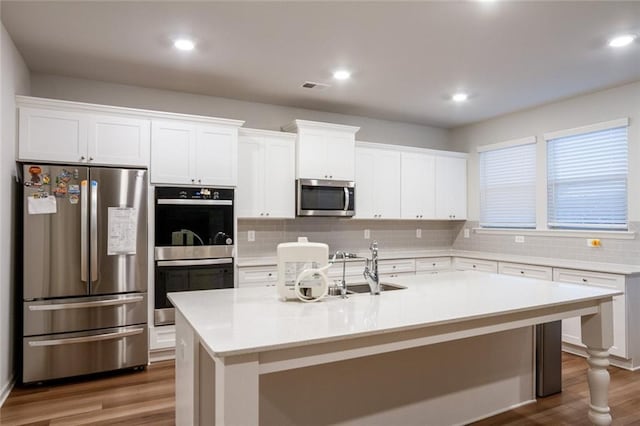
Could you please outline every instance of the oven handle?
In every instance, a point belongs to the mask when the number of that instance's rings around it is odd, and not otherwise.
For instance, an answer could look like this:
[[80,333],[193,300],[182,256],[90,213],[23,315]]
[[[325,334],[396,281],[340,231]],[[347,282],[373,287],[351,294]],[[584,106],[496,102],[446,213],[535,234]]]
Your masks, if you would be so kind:
[[186,260],[157,261],[157,267],[176,266],[195,266],[210,265],[214,265],[233,264],[233,258],[221,258],[219,259],[208,259]]
[[221,205],[219,206],[230,205],[234,204],[232,200],[204,200],[198,199],[194,200],[190,199],[158,199],[156,204],[163,205]]

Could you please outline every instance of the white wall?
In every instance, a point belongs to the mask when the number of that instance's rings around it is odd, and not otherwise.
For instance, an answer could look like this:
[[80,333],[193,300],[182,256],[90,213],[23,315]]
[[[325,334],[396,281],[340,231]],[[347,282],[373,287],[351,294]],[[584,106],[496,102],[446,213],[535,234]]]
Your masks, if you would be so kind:
[[[539,154],[543,152],[543,134],[547,132],[577,127],[624,117],[630,117],[629,135],[629,221],[640,221],[640,152],[640,81],[629,84],[577,97],[500,117],[471,125],[453,129],[450,133],[452,149],[469,153],[468,184],[468,216],[470,220],[479,220],[478,154],[476,148],[478,146],[531,136],[538,137]],[[538,192],[538,198],[546,196]]]
[[22,57],[16,49],[3,24],[0,34],[1,95],[0,110],[0,267],[0,406],[3,401],[13,378],[13,330],[14,264],[13,242],[16,234],[14,207],[15,185],[14,187],[16,142],[16,119],[15,94],[28,95],[30,90],[30,75]]
[[433,127],[318,111],[269,104],[249,102],[217,97],[119,84],[44,74],[32,73],[32,96],[85,102],[175,112],[245,120],[244,127],[271,130],[276,130],[295,119],[302,119],[352,125],[362,127],[356,136],[357,140],[448,150],[449,130]]

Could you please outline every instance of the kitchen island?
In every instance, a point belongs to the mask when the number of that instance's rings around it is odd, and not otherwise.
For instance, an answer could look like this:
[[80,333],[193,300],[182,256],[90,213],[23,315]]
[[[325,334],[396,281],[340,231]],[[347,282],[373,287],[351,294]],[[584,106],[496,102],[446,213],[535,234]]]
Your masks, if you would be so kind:
[[588,415],[593,424],[610,424],[611,418],[607,402],[608,382],[608,349],[612,343],[612,299],[619,291],[478,272],[453,272],[434,275],[397,278],[393,281],[409,287],[375,296],[362,294],[343,299],[336,297],[310,304],[279,301],[274,287],[174,293],[169,296],[176,309],[176,423],[181,424],[253,425],[258,424],[459,424],[482,418],[534,400],[533,325],[581,315],[583,340],[589,351],[589,382],[591,394]]

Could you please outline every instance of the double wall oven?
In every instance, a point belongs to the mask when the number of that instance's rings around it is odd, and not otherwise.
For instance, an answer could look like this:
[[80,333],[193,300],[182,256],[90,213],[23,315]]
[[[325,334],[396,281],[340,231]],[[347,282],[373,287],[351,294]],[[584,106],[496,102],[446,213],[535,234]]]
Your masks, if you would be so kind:
[[155,191],[155,282],[154,325],[166,325],[174,323],[174,310],[167,298],[168,292],[230,288],[234,287],[233,264],[234,234],[234,189],[214,188],[157,187]]

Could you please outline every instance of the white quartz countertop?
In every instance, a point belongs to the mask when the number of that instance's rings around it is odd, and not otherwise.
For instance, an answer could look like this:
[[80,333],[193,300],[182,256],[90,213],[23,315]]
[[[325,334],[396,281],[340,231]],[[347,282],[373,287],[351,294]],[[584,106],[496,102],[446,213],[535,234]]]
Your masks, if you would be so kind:
[[[564,259],[538,257],[477,251],[468,251],[448,249],[404,251],[388,251],[381,247],[379,259],[423,258],[453,256],[507,262],[562,268],[627,275],[640,274],[640,265],[621,264]],[[240,257],[235,261],[239,267],[262,266],[277,265],[277,257],[273,256],[264,257]],[[360,256],[369,257],[369,251],[355,253]]]
[[350,295],[347,299],[329,297],[315,303],[279,300],[276,287],[262,287],[170,293],[168,298],[200,337],[201,341],[213,355],[221,357],[306,345],[461,321],[582,301],[592,300],[622,294],[618,291],[599,287],[559,283],[527,278],[470,271],[442,273],[430,276],[411,276],[394,278],[393,282],[407,286],[407,289],[384,292],[378,296],[367,294]]

